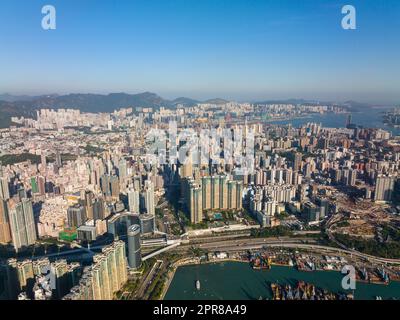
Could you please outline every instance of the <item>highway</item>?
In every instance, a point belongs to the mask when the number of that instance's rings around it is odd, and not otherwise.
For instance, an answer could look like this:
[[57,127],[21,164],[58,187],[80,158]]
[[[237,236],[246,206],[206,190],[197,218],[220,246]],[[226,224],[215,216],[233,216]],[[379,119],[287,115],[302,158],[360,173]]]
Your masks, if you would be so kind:
[[[171,251],[175,251],[182,252],[190,250],[193,247],[204,249],[210,251],[214,251],[233,252],[260,249],[267,247],[300,249],[304,249],[323,254],[335,254],[356,256],[372,262],[397,264],[400,265],[400,259],[387,259],[376,257],[345,249],[319,245],[316,243],[315,239],[304,238],[277,237],[279,238],[255,238],[222,240],[220,239],[212,239],[216,241],[195,244],[191,243],[187,244],[169,246]],[[140,299],[145,297],[145,293],[151,284],[155,277],[157,272],[165,272],[165,266],[158,260],[142,281],[136,297]]]
[[163,265],[163,261],[161,260],[157,260],[152,267],[143,280],[139,288],[136,293],[136,297],[140,299],[144,299],[143,298],[146,293],[150,294],[147,289],[148,289],[157,274],[157,273],[161,268]]
[[[189,250],[192,246],[210,251],[239,251],[255,249],[260,249],[264,246],[294,248],[300,249],[319,250],[333,252],[341,254],[346,254],[355,256],[374,262],[400,265],[400,259],[391,259],[376,257],[346,248],[339,248],[319,245],[315,243],[315,239],[309,238],[294,237],[262,238],[219,239],[219,237],[210,237],[206,239],[194,239],[194,243],[182,244],[175,247],[167,248],[173,251],[178,251],[180,252]],[[87,253],[88,248],[79,248],[81,249],[70,250],[63,252],[42,256],[34,257],[36,259],[46,257],[60,257],[68,255],[77,254],[83,252]],[[91,247],[90,249],[95,250],[101,249],[104,245]],[[161,252],[167,251],[162,249]]]
[[[281,247],[297,249],[304,249],[328,252],[334,252],[340,254],[345,254],[359,257],[371,262],[397,264],[395,265],[400,265],[400,259],[391,259],[376,257],[353,250],[339,248],[320,245],[316,244],[314,239],[294,238],[284,237],[286,238],[258,238],[234,240],[206,243],[195,245],[195,247],[212,251],[234,251],[243,250],[260,249],[265,246],[270,247]],[[174,250],[186,250],[192,246],[191,244],[178,247]],[[308,243],[304,243],[306,239]]]
[[200,243],[194,242],[196,243],[189,242],[189,244],[184,244],[177,248],[177,250],[185,250],[191,247],[197,247],[203,249],[218,251],[226,251],[227,249],[242,250],[254,248],[256,246],[262,246],[268,243],[271,244],[279,244],[287,242],[294,243],[302,243],[306,240],[310,242],[315,242],[315,239],[293,238],[286,237],[276,238],[247,238],[224,240],[226,239],[221,240],[216,237],[210,241]]

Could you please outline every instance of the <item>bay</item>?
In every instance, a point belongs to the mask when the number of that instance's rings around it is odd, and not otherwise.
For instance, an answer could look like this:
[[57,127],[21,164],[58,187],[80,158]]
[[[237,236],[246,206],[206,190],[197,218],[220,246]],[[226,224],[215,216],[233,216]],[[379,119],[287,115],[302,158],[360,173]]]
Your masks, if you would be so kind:
[[[306,117],[300,118],[283,120],[271,121],[265,122],[272,124],[278,124],[285,125],[290,124],[296,128],[306,124],[310,122],[321,123],[322,126],[328,128],[345,128],[348,115],[347,113],[339,114],[330,113],[328,114],[313,114]],[[384,112],[389,111],[393,109],[392,107],[386,108],[369,108],[362,112],[357,112],[351,113],[352,123],[365,128],[380,128],[392,132],[393,135],[400,135],[400,128],[396,128],[388,126],[383,123],[383,118]]]
[[[240,262],[223,262],[207,264],[182,266],[178,268],[172,281],[165,297],[166,300],[253,300],[261,298],[268,299],[272,299],[272,293],[270,289],[270,283],[290,284],[293,288],[299,280],[314,284],[317,287],[325,289],[331,292],[346,292],[341,288],[341,283],[343,275],[336,271],[324,271],[302,272],[292,267],[280,266],[272,266],[271,270],[253,270],[248,263]],[[391,281],[389,285],[377,284],[372,284],[357,282],[354,294],[356,300],[374,300],[376,296],[380,296],[384,299],[400,298],[400,282]],[[200,291],[196,289],[195,284],[198,279],[201,285]]]

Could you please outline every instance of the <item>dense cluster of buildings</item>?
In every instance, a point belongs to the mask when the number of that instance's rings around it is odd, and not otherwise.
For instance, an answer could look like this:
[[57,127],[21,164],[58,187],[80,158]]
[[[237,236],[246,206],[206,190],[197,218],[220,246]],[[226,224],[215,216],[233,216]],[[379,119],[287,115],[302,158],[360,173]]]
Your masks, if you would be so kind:
[[[10,251],[22,252],[37,245],[37,240],[50,238],[65,242],[84,244],[109,239],[115,242],[93,258],[94,264],[84,270],[78,283],[74,275],[65,287],[72,290],[64,299],[110,299],[127,279],[127,268],[138,268],[141,264],[141,238],[164,230],[158,230],[165,222],[158,206],[162,201],[185,213],[191,225],[209,222],[210,213],[248,213],[263,227],[277,226],[283,213],[291,214],[306,224],[318,223],[340,209],[332,198],[332,188],[375,202],[390,202],[396,197],[398,174],[400,163],[400,147],[387,131],[379,129],[367,129],[347,124],[345,128],[325,128],[317,123],[308,123],[296,128],[289,125],[271,125],[261,119],[265,112],[276,118],[301,115],[308,113],[344,112],[339,106],[263,105],[228,103],[217,104],[209,103],[186,108],[179,106],[175,109],[130,108],[118,110],[110,114],[87,114],[74,110],[40,110],[36,119],[15,119],[23,126],[0,131],[0,155],[5,154],[17,159],[0,166],[0,243]],[[35,273],[35,261],[10,261],[5,264],[12,280],[14,269],[19,278],[13,297],[26,291],[26,277],[33,279],[38,297],[47,297],[48,284],[39,273]],[[208,161],[193,161],[197,151],[203,147],[207,140]],[[185,155],[190,161],[183,161],[176,155],[188,144],[192,144]],[[154,129],[166,131],[166,135],[148,135]],[[199,139],[184,138],[189,128]],[[230,144],[240,151],[229,158]],[[168,131],[172,121],[176,129],[176,135]],[[67,265],[63,270],[75,269]]]
[[90,266],[85,268],[78,285],[72,287],[69,293],[62,298],[65,300],[112,300],[114,293],[121,289],[127,280],[127,261],[125,249],[125,243],[122,241],[115,241],[113,244],[102,249],[102,253],[96,254],[93,258],[94,263]]
[[62,129],[66,127],[106,127],[111,119],[109,114],[105,113],[81,113],[80,110],[72,109],[60,109],[56,110],[50,109],[42,109],[37,111],[36,116],[36,120],[23,118],[12,117],[13,122],[37,129],[45,130]]
[[[62,259],[51,263],[48,258],[44,258],[35,260],[27,259],[19,261],[15,258],[7,259],[7,262],[0,266],[5,277],[4,282],[6,289],[6,299],[15,299],[23,297],[25,299],[46,300],[51,298],[60,299],[69,292],[70,288],[77,284],[82,274],[82,266],[78,263],[67,263],[67,261]],[[43,291],[40,287],[40,283],[43,283],[43,277],[45,277],[49,283],[49,287]]]
[[212,176],[207,176],[197,180],[190,178],[185,178],[182,184],[182,189],[184,202],[192,223],[200,223],[203,219],[203,212],[209,210],[216,210],[220,211],[225,210],[242,210],[242,200],[243,186],[241,181],[234,181],[228,179],[227,175],[214,175]]

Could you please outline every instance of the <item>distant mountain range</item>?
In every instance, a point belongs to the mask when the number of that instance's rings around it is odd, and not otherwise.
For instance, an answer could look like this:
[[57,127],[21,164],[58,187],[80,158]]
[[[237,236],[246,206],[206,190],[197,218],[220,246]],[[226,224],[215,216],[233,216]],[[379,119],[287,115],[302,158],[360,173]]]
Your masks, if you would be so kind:
[[[17,96],[6,94],[0,95],[0,127],[8,127],[11,123],[11,116],[17,116],[32,117],[37,109],[48,108],[56,109],[65,108],[79,109],[84,112],[111,112],[118,108],[129,107],[151,107],[157,109],[161,107],[174,108],[179,104],[189,108],[199,103],[224,104],[230,101],[218,98],[202,101],[184,97],[180,97],[173,100],[168,100],[161,97],[154,93],[148,92],[135,94],[117,93],[111,93],[106,95],[98,94],[79,94],[30,96],[25,95]],[[312,103],[316,103],[316,101],[297,99],[288,99],[279,101],[275,100],[259,102],[257,103],[292,103],[297,104]],[[359,108],[361,106],[355,102],[350,102]]]
[[[45,97],[51,97],[49,96],[38,96],[20,95],[13,95],[6,93],[4,94],[0,94],[0,101],[12,102],[19,101],[30,101],[38,99]],[[56,95],[51,95],[54,96],[58,96]]]
[[184,97],[180,97],[173,100],[168,100],[161,97],[154,93],[146,92],[137,94],[115,93],[111,93],[107,95],[95,94],[79,94],[57,95],[29,96],[26,95],[18,96],[7,94],[0,95],[0,101],[7,102],[16,106],[22,105],[31,105],[34,109],[45,108],[51,108],[55,109],[64,108],[74,108],[86,112],[110,112],[118,108],[127,107],[147,107],[158,108],[162,106],[167,107],[173,107],[179,104],[186,106],[193,106],[199,103],[204,103],[223,104],[229,101],[218,98],[202,101]]
[[139,93],[140,94],[111,93],[107,95],[95,94],[80,94],[29,96],[25,95],[17,96],[6,94],[0,95],[0,127],[9,127],[11,116],[21,116],[30,117],[34,114],[36,109],[49,108],[55,109],[66,108],[78,109],[84,112],[111,112],[117,109],[125,107],[151,107],[157,109],[161,107],[174,108],[180,104],[186,107],[190,107],[202,102],[206,103],[223,104],[229,101],[219,98],[202,101],[184,97],[180,97],[173,100],[168,100],[161,97],[154,93],[149,92]]

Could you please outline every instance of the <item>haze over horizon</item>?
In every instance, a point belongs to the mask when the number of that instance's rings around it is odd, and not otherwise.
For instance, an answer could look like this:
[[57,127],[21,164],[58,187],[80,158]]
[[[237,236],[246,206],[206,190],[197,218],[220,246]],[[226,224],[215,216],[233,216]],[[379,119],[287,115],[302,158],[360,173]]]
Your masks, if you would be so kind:
[[312,101],[323,103],[344,103],[353,102],[365,104],[378,107],[382,106],[399,105],[400,100],[395,101],[392,103],[383,103],[380,101],[375,101],[348,99],[319,99],[314,97],[306,98],[302,96],[289,96],[285,97],[281,96],[273,97],[263,97],[255,98],[249,97],[249,99],[237,99],[217,94],[214,96],[197,97],[180,95],[160,95],[156,92],[151,91],[139,92],[124,92],[77,92],[55,93],[57,92],[43,94],[31,95],[22,93],[12,94],[8,92],[0,93],[0,101],[9,101],[11,102],[16,101],[33,100],[37,98],[56,96],[81,95],[104,95],[104,96],[117,94],[138,95],[145,94],[147,93],[156,95],[163,99],[171,101],[177,100],[182,98],[187,99],[192,99],[200,102],[204,102],[209,100],[220,99],[229,101],[233,101],[241,103],[250,103],[266,101],[293,101],[297,100]]
[[203,100],[217,97],[237,101],[276,100],[295,98],[329,101],[343,101],[352,100],[376,104],[400,104],[400,60],[400,45],[397,32],[400,26],[400,1],[353,0],[351,4],[357,8],[357,30],[345,30],[341,29],[341,7],[347,3],[343,1],[295,1],[291,0],[275,1],[196,1],[192,0],[108,1],[99,2],[88,0],[84,2],[51,0],[57,11],[57,29],[48,31],[41,30],[41,9],[44,3],[38,0],[27,2],[17,0],[2,4],[0,15],[0,38],[6,49],[0,51],[0,92],[29,95],[80,93],[94,93],[107,94],[113,92],[139,93],[149,91],[168,99],[183,97]]

